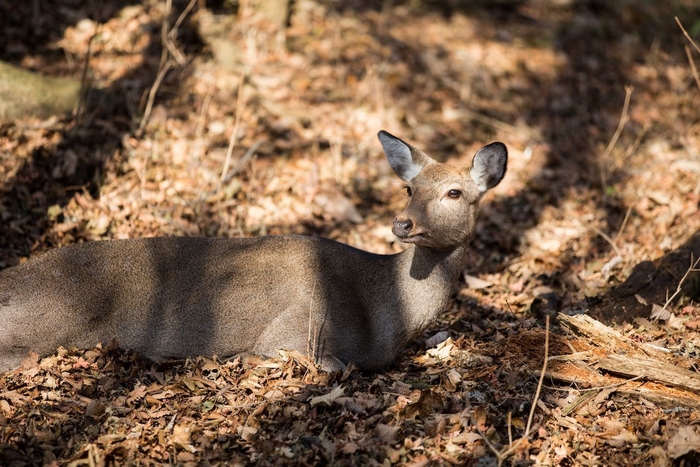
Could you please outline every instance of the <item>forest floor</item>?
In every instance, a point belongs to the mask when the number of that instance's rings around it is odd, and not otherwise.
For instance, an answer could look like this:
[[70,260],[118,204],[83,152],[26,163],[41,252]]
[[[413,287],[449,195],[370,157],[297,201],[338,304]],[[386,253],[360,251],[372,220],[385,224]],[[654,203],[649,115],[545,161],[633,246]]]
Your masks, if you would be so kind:
[[0,0],[0,59],[37,72],[90,82],[86,104],[72,115],[0,122],[0,269],[52,248],[83,241],[152,236],[247,236],[296,233],[328,237],[376,253],[393,253],[405,248],[391,235],[391,221],[405,203],[405,191],[387,163],[375,134],[384,128],[442,161],[468,166],[476,149],[494,140],[506,143],[511,157],[505,180],[485,197],[463,278],[448,310],[385,371],[329,373],[318,370],[305,355],[281,352],[278,358],[204,356],[183,361],[153,363],[106,343],[93,349],[65,349],[0,376],[0,465],[243,464],[439,465],[700,465],[700,275],[690,263],[700,257],[700,111],[700,8],[695,1],[636,2],[612,1],[387,2],[296,0],[287,25],[275,26],[241,1],[228,9],[200,1],[185,15],[186,2],[130,1],[73,0],[50,10],[41,3]]

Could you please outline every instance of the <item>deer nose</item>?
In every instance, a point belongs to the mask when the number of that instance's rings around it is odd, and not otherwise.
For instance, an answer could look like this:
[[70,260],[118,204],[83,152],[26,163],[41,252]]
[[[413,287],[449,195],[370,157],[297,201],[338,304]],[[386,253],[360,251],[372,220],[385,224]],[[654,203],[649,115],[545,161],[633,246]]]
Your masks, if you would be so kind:
[[410,233],[413,228],[413,222],[409,219],[403,220],[396,218],[393,223],[393,227],[392,230],[395,235],[399,237],[406,237]]

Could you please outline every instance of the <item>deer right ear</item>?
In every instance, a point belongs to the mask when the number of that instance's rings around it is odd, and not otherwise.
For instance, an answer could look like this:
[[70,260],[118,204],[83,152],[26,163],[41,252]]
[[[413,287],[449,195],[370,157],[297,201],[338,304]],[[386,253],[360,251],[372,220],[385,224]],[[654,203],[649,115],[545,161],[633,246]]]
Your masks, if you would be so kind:
[[409,182],[420,173],[424,166],[432,162],[432,159],[420,151],[412,147],[400,139],[383,130],[378,133],[378,137],[382,145],[390,165],[396,174],[405,181]]
[[482,148],[475,154],[470,171],[470,176],[476,184],[480,193],[482,194],[499,184],[505,174],[508,160],[507,149],[503,143],[498,142],[494,142]]

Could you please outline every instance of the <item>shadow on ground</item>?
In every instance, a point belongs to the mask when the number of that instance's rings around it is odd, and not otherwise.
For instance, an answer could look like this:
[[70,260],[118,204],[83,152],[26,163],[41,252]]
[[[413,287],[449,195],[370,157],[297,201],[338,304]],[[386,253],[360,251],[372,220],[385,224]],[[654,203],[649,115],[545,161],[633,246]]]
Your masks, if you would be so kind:
[[[19,156],[25,160],[18,169],[6,172],[7,178],[0,181],[0,268],[17,264],[20,257],[57,246],[55,238],[46,235],[49,226],[63,214],[49,215],[50,206],[64,207],[77,193],[87,193],[94,198],[98,197],[106,171],[120,172],[122,138],[136,130],[140,114],[134,114],[149,84],[154,81],[160,57],[160,25],[153,23],[150,28],[152,37],[141,67],[136,68],[106,89],[94,89],[89,93],[81,114],[74,117],[67,115],[48,120],[33,129],[38,139],[46,141],[26,154],[0,152],[0,164],[6,159],[13,164]],[[65,60],[65,54],[56,44],[67,27],[79,24],[81,20],[89,19],[97,23],[105,23],[129,3],[83,0],[57,9],[41,9],[36,2],[0,2],[0,14],[5,22],[0,37],[5,47],[0,50],[0,60],[41,73],[81,78],[83,64]],[[24,122],[5,122],[0,127],[0,137],[11,142],[24,136]],[[191,41],[185,44],[187,52],[200,47],[194,32],[187,29],[190,24],[186,23],[181,28],[181,35]],[[176,89],[187,68],[172,69],[164,83]],[[77,242],[86,237],[80,227],[68,234],[66,242]],[[187,2],[175,2],[172,15],[175,19]],[[158,100],[166,103],[175,93],[159,93]]]

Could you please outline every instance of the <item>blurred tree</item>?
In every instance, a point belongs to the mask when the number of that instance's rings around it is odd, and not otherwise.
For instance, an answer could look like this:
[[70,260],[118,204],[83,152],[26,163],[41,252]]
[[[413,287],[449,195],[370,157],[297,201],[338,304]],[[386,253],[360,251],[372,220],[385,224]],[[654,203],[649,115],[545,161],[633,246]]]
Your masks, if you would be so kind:
[[13,66],[4,62],[0,61],[0,120],[19,118],[25,116],[45,117],[71,111],[78,106],[80,100],[81,82],[64,78],[45,76]]

